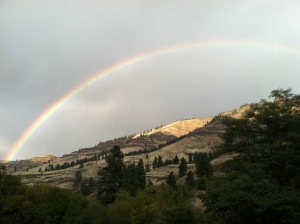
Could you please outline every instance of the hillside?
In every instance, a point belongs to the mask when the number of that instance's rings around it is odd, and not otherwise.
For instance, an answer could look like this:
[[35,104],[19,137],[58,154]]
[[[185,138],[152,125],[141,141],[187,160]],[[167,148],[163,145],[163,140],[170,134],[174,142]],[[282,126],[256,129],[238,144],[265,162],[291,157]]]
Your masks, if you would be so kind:
[[29,159],[14,161],[10,161],[5,163],[8,172],[16,172],[26,171],[35,167],[41,166],[41,165],[57,159],[58,157],[51,155],[45,155],[43,156],[37,156]]
[[[184,157],[187,161],[189,154],[197,152],[212,152],[223,142],[219,136],[225,130],[221,122],[223,116],[241,116],[245,109],[244,106],[229,112],[223,113],[214,119],[210,118],[199,118],[177,121],[167,125],[146,131],[131,137],[124,137],[98,143],[95,147],[81,149],[65,155],[59,158],[54,157],[49,161],[32,166],[33,162],[42,157],[35,157],[26,162],[22,161],[9,162],[10,171],[15,166],[23,167],[20,171],[18,168],[16,174],[22,176],[22,181],[26,184],[30,185],[35,183],[46,182],[56,186],[68,189],[76,190],[78,186],[74,183],[76,171],[80,170],[82,174],[83,179],[87,180],[91,177],[96,180],[98,179],[98,171],[102,169],[106,164],[103,157],[114,145],[119,145],[125,156],[124,161],[127,163],[133,162],[137,163],[140,158],[151,166],[155,157],[161,156],[164,161],[173,159],[176,155],[180,158]],[[157,184],[161,183],[171,171],[178,172],[178,165],[174,164],[170,164],[156,169],[152,169],[147,174],[147,180]],[[73,165],[65,169],[44,171],[51,166],[56,167],[67,163]],[[77,162],[85,159],[84,166],[79,169]],[[189,163],[189,169],[194,171],[194,165]],[[29,161],[32,168],[27,171]]]
[[[211,142],[214,141],[213,136],[207,136],[207,142],[200,142],[203,140],[203,136],[187,136],[193,133],[193,131],[203,128],[206,124],[209,128],[212,125],[208,125],[212,118],[198,118],[194,119],[189,119],[175,122],[159,128],[153,129],[149,132],[145,134],[139,134],[133,137],[125,137],[98,143],[95,147],[81,149],[65,155],[52,161],[37,166],[28,170],[24,169],[16,174],[21,175],[24,183],[29,184],[45,182],[64,188],[70,189],[74,189],[74,180],[75,174],[78,169],[79,165],[75,165],[67,169],[43,172],[50,165],[56,166],[60,164],[75,162],[79,160],[96,156],[102,159],[95,161],[91,161],[84,163],[84,168],[80,168],[83,178],[88,178],[92,177],[95,179],[99,178],[97,174],[100,169],[105,166],[105,162],[103,159],[103,155],[111,149],[115,145],[120,146],[125,155],[139,152],[138,155],[125,156],[125,162],[137,162],[139,158],[143,158],[145,163],[147,162],[145,158],[147,153],[149,156],[148,162],[151,164],[155,156],[162,155],[164,160],[171,158],[177,154],[180,156],[184,155],[186,157],[189,152],[200,150],[210,150],[215,144]],[[156,183],[157,182],[153,173],[149,173],[148,177]],[[163,170],[158,170],[158,172],[164,173]],[[20,161],[14,163],[10,163],[14,165]],[[161,176],[162,174],[157,175]]]

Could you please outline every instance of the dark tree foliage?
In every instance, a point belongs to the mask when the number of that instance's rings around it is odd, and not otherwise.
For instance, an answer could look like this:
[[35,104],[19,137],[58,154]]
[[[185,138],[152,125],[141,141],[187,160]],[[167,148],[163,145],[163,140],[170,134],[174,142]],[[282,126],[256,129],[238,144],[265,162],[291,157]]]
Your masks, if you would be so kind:
[[208,175],[212,175],[213,171],[212,172],[212,167],[210,163],[210,160],[207,154],[205,153],[195,153],[194,156],[194,160],[196,167],[196,173],[198,177],[202,177]]
[[193,172],[190,170],[187,174],[187,176],[185,180],[185,185],[186,185],[190,188],[194,187],[195,183],[193,175]]
[[174,163],[175,164],[179,164],[179,159],[177,155],[176,155],[173,161]]
[[148,162],[147,162],[145,166],[145,172],[150,172],[150,166]]
[[162,167],[164,163],[163,162],[162,156],[160,155],[159,154],[157,161],[157,168],[158,168]]
[[124,189],[132,195],[135,195],[136,192],[138,187],[137,171],[136,167],[134,163],[131,163],[124,167],[123,174],[124,172]]
[[82,194],[85,196],[87,196],[91,194],[94,190],[94,185],[95,187],[94,181],[92,177],[90,177],[88,181],[82,181],[80,185],[80,189]]
[[72,167],[76,165],[80,165],[79,168],[83,168],[84,167],[84,163],[88,162],[93,161],[99,160],[101,156],[105,154],[105,152],[102,152],[98,154],[98,155],[99,156],[95,155],[91,157],[88,157],[74,161],[71,161],[71,163],[67,162],[65,162],[62,164],[56,164],[55,168],[53,165],[54,164],[50,164],[50,160],[48,160],[49,165],[48,168],[45,168],[45,172],[49,171],[58,170],[66,169]]
[[98,191],[99,198],[102,204],[107,204],[113,202],[115,199],[115,195],[118,190],[122,188],[124,183],[123,174],[124,165],[123,160],[124,156],[121,150],[118,146],[114,146],[109,153],[105,159],[106,160],[107,164],[99,174],[100,176],[99,182]]
[[80,183],[82,178],[82,174],[80,170],[79,170],[77,171],[76,171],[75,175],[75,179],[77,183]]
[[155,157],[152,164],[152,168],[154,169],[158,168],[158,161],[156,155]]
[[207,214],[215,219],[217,223],[277,223],[300,223],[300,100],[299,95],[292,94],[290,89],[285,90],[279,89],[272,91],[270,96],[273,101],[262,100],[258,103],[251,105],[249,110],[245,114],[242,119],[227,118],[223,120],[226,127],[226,131],[223,135],[224,143],[223,150],[238,152],[239,156],[232,161],[228,161],[225,167],[229,173],[224,177],[215,177],[208,181],[207,194],[202,198],[207,208]]
[[36,224],[43,223],[47,224],[56,223],[72,223],[76,224],[85,223],[87,224],[92,223],[105,223],[105,214],[99,206],[91,203],[82,196],[74,194],[70,191],[50,186],[45,184],[30,186],[24,186],[17,176],[8,175],[3,167],[1,165],[0,170],[0,223],[19,224],[17,223],[28,224]]
[[137,177],[137,185],[139,189],[144,189],[146,185],[146,176],[144,166],[144,164],[142,159],[139,159],[139,161],[136,167]]
[[169,164],[174,164],[174,163],[173,159],[166,159],[164,162],[164,166],[171,165]]
[[173,172],[171,172],[168,176],[166,182],[166,184],[173,188],[173,189],[177,189],[176,180],[175,176]]
[[143,161],[141,158],[136,166],[134,163],[132,163],[128,164],[124,169],[123,171],[124,175],[123,179],[124,183],[124,190],[125,190],[131,194],[133,196],[135,195],[137,191],[145,188],[146,186],[146,176]]
[[185,174],[187,170],[187,162],[183,156],[180,161],[179,169],[178,174],[179,172],[179,177],[183,177]]

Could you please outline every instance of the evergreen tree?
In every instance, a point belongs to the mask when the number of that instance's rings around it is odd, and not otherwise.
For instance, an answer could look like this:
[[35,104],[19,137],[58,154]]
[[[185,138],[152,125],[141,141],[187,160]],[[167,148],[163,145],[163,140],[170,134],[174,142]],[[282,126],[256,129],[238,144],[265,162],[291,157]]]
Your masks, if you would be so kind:
[[195,163],[196,167],[196,173],[198,177],[202,177],[206,175],[212,175],[213,173],[212,167],[210,163],[209,159],[206,153],[195,153],[194,158]]
[[154,169],[158,168],[158,161],[156,155],[153,161],[152,168]]
[[179,172],[179,177],[183,177],[185,174],[187,170],[187,163],[184,157],[182,157],[180,163],[179,168],[179,170],[178,174]]
[[123,173],[123,181],[124,189],[132,195],[135,195],[136,191],[137,191],[138,185],[137,171],[136,167],[134,163],[129,163],[125,168],[124,166]]
[[55,170],[60,170],[61,168],[60,164],[58,162],[55,167]]
[[190,170],[187,174],[187,176],[185,180],[185,184],[189,187],[192,188],[195,184],[194,177],[193,176],[193,172]]
[[94,181],[92,177],[91,176],[88,183],[88,187],[93,190],[95,185]]
[[166,185],[167,184],[174,189],[177,189],[176,180],[175,176],[172,171],[168,176],[166,181]]
[[80,190],[82,194],[82,195],[87,196],[91,194],[91,190],[87,184],[83,182],[81,182],[80,186]]
[[179,164],[179,159],[177,155],[176,155],[174,159],[174,164]]
[[137,178],[138,188],[143,189],[145,188],[146,184],[146,176],[144,166],[143,160],[141,159],[140,159],[136,167]]
[[163,162],[162,157],[160,154],[158,157],[157,164],[158,169],[159,168],[163,166]]
[[150,166],[148,162],[147,163],[145,167],[145,172],[150,172]]
[[82,175],[80,170],[77,170],[75,174],[75,178],[77,183],[80,183],[82,178]]
[[99,198],[102,204],[106,204],[111,203],[115,200],[115,195],[117,191],[123,187],[123,170],[125,166],[123,162],[124,155],[123,154],[121,150],[118,146],[114,146],[106,157],[105,160],[107,164],[99,174],[100,175],[98,191]]

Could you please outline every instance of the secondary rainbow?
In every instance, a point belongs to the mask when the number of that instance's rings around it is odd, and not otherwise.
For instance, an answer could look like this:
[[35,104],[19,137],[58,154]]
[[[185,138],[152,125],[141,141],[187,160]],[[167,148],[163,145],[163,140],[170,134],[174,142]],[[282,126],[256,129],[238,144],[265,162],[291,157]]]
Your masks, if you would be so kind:
[[201,41],[182,44],[175,45],[140,54],[126,59],[105,69],[98,73],[92,76],[72,89],[59,99],[46,109],[24,132],[15,143],[5,156],[5,160],[13,160],[16,155],[19,151],[33,134],[35,132],[46,122],[48,118],[62,107],[65,103],[85,89],[94,83],[100,80],[104,77],[117,72],[129,66],[136,64],[140,62],[163,54],[167,54],[176,52],[181,50],[185,50],[194,48],[209,47],[225,46],[246,47],[250,47],[263,48],[282,51],[295,54],[300,54],[300,49],[292,46],[276,44],[276,43],[256,41],[240,40],[207,40],[205,41]]

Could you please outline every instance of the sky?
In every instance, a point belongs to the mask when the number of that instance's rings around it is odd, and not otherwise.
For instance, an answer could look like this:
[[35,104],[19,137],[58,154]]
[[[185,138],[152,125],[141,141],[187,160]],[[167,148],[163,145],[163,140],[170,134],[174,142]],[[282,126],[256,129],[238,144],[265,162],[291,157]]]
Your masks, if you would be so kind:
[[[267,98],[272,89],[292,87],[294,93],[300,93],[300,3],[295,0],[278,0],[252,1],[228,0],[192,1],[166,0],[162,1],[120,0],[0,0],[0,159],[6,158],[26,131],[47,109],[77,86],[104,70],[129,59],[150,52],[158,52],[162,49],[177,49],[169,51],[165,50],[107,75],[83,89],[57,109],[26,138],[10,159],[23,159],[48,154],[60,156],[85,147],[91,147],[102,141],[147,130],[156,126],[187,118],[214,116],[221,112],[233,109],[245,103],[257,102],[263,98]],[[192,47],[175,48],[189,43],[210,43]]]

